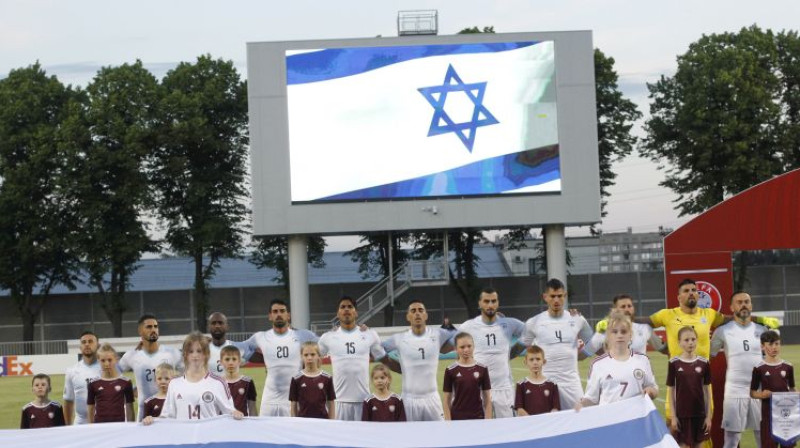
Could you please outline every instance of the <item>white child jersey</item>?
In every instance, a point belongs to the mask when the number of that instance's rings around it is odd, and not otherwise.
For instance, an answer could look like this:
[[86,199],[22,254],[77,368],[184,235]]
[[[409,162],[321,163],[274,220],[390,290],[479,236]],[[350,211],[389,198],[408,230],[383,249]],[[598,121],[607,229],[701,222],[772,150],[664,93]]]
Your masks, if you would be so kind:
[[602,405],[642,395],[646,387],[657,387],[649,360],[646,355],[630,352],[630,357],[624,361],[620,361],[613,358],[608,354],[604,354],[593,361],[590,369],[588,381],[584,397],[597,404]]
[[415,335],[411,329],[404,332],[393,335],[382,344],[387,353],[396,350],[399,354],[399,358],[402,369],[402,390],[403,398],[421,397],[437,393],[437,374],[440,348],[447,343],[454,331],[441,328],[427,327],[422,335]]
[[65,376],[63,399],[74,402],[75,415],[74,424],[84,424],[88,423],[87,410],[87,398],[88,390],[87,388],[89,380],[101,376],[100,365],[96,358],[93,364],[87,365],[82,359],[67,369]]
[[491,386],[492,389],[511,389],[514,384],[510,369],[510,351],[513,341],[521,336],[525,326],[520,320],[506,317],[497,317],[493,323],[489,324],[484,322],[480,315],[465,322],[459,328],[459,332],[467,332],[473,337],[474,347],[474,357],[476,361],[488,368]]
[[301,344],[308,341],[317,341],[318,337],[313,333],[307,330],[289,328],[284,334],[276,333],[274,329],[254,333],[244,344],[246,352],[252,353],[256,348],[260,350],[263,356],[267,374],[265,385],[262,395],[262,405],[266,403],[275,404],[283,404],[289,402],[289,391],[292,377],[302,368]]
[[138,411],[137,418],[139,421],[143,417],[144,403],[147,399],[155,395],[158,391],[155,371],[158,365],[164,363],[170,364],[179,371],[183,371],[183,363],[180,351],[174,348],[159,344],[158,350],[154,353],[149,353],[143,349],[130,351],[126,352],[120,360],[118,366],[121,372],[133,371],[135,378],[138,391]]
[[220,351],[226,346],[235,346],[239,349],[242,362],[246,362],[250,357],[253,351],[248,350],[244,343],[225,340],[222,346],[217,346],[211,342],[209,343],[210,355],[208,363],[208,371],[222,377],[225,375],[225,370],[220,361]]
[[[648,343],[652,342],[656,347],[663,345],[656,342],[653,338],[653,329],[649,324],[633,323],[633,331],[632,340],[629,348],[634,352],[646,355]],[[604,344],[606,339],[606,332],[595,332],[591,339],[586,345],[584,350],[587,354],[591,355],[604,348]]]
[[734,320],[717,328],[713,335],[711,342],[711,355],[715,356],[720,349],[724,349],[727,363],[726,377],[724,393],[724,398],[750,398],[750,388],[753,370],[762,360],[760,337],[763,332],[767,331],[767,327],[751,322],[743,326]]
[[563,311],[560,317],[552,317],[547,310],[530,318],[525,324],[525,331],[521,341],[527,346],[535,344],[544,350],[546,362],[543,368],[543,375],[558,385],[570,383],[577,383],[580,388],[580,378],[578,368],[578,340],[588,341],[592,339],[593,333],[591,328],[585,318],[579,315],[573,316]]
[[160,418],[172,418],[180,420],[193,420],[209,418],[225,414],[232,414],[235,409],[227,383],[222,379],[208,372],[203,379],[197,382],[190,382],[184,376],[173,379],[169,385],[163,409]]
[[370,394],[369,387],[369,371],[370,353],[376,361],[387,355],[381,344],[377,333],[373,330],[361,331],[358,327],[348,331],[341,327],[336,330],[323,334],[319,341],[320,350],[322,357],[330,355],[333,371],[333,378],[337,402],[345,402],[360,403]]

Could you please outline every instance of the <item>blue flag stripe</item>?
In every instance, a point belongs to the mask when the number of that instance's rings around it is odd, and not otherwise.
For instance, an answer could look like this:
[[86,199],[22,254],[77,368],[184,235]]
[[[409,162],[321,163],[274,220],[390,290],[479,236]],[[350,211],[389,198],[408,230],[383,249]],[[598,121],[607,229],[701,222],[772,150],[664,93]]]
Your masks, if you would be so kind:
[[560,158],[558,154],[558,145],[542,148],[504,155],[483,160],[445,171],[396,182],[342,193],[315,200],[322,201],[376,200],[427,197],[425,198],[470,195],[494,195],[509,191],[542,184],[560,179]]
[[518,49],[534,45],[539,42],[512,42],[508,43],[493,43],[415,46],[381,47],[329,49],[292,55],[287,57],[287,85],[293,85],[317,82],[355,75],[409,60],[437,56],[461,54],[494,53]]

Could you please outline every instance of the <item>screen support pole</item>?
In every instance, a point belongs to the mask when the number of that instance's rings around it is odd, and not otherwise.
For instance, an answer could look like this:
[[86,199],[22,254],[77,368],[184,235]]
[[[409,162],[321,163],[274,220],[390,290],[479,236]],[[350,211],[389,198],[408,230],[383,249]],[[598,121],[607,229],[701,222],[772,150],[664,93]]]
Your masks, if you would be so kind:
[[556,278],[567,284],[565,229],[564,224],[544,225],[546,258],[547,264],[547,275],[548,279]]
[[303,329],[308,329],[310,321],[309,287],[308,282],[308,261],[307,236],[303,235],[289,235],[288,240],[289,282],[291,313],[291,322],[293,327]]

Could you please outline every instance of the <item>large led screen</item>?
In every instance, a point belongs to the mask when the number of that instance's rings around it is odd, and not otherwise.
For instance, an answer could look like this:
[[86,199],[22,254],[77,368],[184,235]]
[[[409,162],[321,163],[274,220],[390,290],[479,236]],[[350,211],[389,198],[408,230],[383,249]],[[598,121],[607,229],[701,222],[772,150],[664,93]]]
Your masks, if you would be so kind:
[[286,60],[291,198],[293,203],[485,196],[561,192],[561,178],[557,116],[554,41],[535,41],[406,46],[328,48],[316,50],[286,50]]

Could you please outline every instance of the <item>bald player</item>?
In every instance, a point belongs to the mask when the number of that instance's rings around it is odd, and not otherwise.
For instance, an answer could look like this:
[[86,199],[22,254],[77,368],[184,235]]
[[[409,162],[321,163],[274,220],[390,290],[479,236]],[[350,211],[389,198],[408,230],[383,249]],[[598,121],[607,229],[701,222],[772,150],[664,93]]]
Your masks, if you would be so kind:
[[208,365],[209,372],[221,377],[225,377],[225,370],[220,361],[220,352],[223,347],[231,345],[237,347],[240,352],[242,361],[246,363],[253,351],[247,349],[245,344],[228,340],[226,337],[229,327],[228,320],[225,314],[218,312],[213,312],[208,316],[207,325],[211,340],[209,344],[210,354]]

